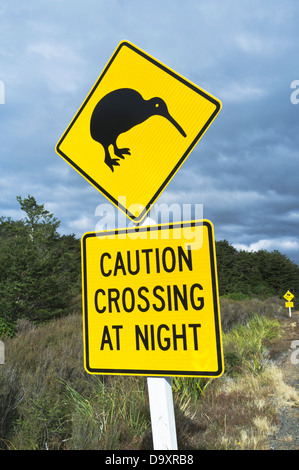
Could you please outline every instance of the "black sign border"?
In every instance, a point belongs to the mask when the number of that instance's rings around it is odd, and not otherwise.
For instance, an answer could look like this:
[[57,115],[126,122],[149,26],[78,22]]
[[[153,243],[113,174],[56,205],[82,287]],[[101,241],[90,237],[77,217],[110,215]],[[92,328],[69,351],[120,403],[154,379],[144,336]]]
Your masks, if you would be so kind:
[[[82,256],[83,294],[83,310],[85,326],[85,368],[88,373],[106,375],[127,375],[160,376],[173,376],[212,377],[218,377],[224,372],[221,339],[221,326],[219,322],[220,316],[218,294],[218,290],[215,249],[213,233],[213,227],[210,221],[206,220],[200,220],[196,221],[180,222],[167,225],[142,226],[123,229],[109,230],[102,232],[94,232],[83,235],[82,240]],[[115,369],[93,368],[89,367],[88,332],[88,316],[87,285],[86,244],[88,238],[101,237],[112,235],[124,234],[132,232],[140,232],[188,227],[195,227],[198,226],[206,226],[208,230],[208,236],[209,242],[212,282],[216,336],[218,371],[190,371],[166,370]]]
[[[86,179],[104,195],[108,199],[122,211],[126,214],[126,216],[134,222],[137,223],[141,222],[149,211],[150,207],[159,196],[169,182],[187,157],[202,135],[206,130],[219,112],[221,108],[221,103],[205,92],[179,75],[175,72],[141,50],[136,47],[132,44],[126,41],[122,41],[116,50],[100,76],[67,129],[59,141],[56,147],[56,152],[61,156]],[[171,172],[158,189],[139,215],[136,217],[121,204],[111,195],[97,182],[91,177],[60,149],[62,143],[78,118],[95,91],[101,81],[109,69],[122,47],[127,47],[131,49],[135,52],[190,88],[197,93],[214,104],[215,106],[215,110],[183,155],[178,161]]]

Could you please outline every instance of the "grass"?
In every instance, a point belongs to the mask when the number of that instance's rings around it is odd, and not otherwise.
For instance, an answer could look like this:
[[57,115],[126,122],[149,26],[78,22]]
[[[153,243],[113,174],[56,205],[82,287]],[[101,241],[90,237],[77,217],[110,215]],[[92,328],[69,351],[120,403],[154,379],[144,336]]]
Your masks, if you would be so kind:
[[226,369],[232,374],[237,370],[247,368],[253,372],[259,371],[263,369],[267,363],[270,357],[268,347],[274,339],[281,337],[281,329],[278,320],[256,315],[254,315],[246,325],[237,325],[229,332],[225,334],[223,344],[226,360]]
[[[93,377],[92,390],[87,397],[79,393],[69,384],[65,384],[66,394],[70,407],[70,418],[72,425],[71,437],[69,439],[69,444],[72,449],[80,449],[84,448],[93,449],[118,449],[124,447],[129,448],[132,442],[142,439],[143,434],[149,427],[149,411],[145,408],[146,402],[145,395],[146,393],[144,380],[137,380],[136,378],[126,377],[123,381],[121,377],[112,377],[104,379],[101,377]],[[133,389],[129,386],[129,382],[132,382]],[[84,434],[84,442],[81,441]]]
[[[0,367],[0,448],[29,450],[54,449],[65,450],[102,449],[111,450],[152,449],[151,427],[146,378],[130,376],[95,376],[87,374],[83,368],[82,323],[80,304],[77,313],[37,327],[22,321],[18,326],[18,334],[13,338],[5,339],[6,363]],[[293,389],[284,383],[281,371],[271,363],[271,351],[280,351],[287,346],[284,337],[290,320],[281,316],[280,303],[275,298],[264,301],[222,299],[224,329],[223,340],[226,372],[219,379],[199,378],[173,378],[172,382],[179,449],[267,449],[267,436],[274,430],[277,420],[277,408],[283,403],[297,402],[298,398]]]

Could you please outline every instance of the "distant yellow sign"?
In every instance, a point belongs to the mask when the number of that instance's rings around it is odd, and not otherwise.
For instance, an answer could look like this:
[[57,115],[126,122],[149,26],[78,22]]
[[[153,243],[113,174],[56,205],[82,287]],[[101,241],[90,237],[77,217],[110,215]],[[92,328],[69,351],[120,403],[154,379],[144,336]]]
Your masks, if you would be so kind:
[[285,306],[286,308],[289,307],[293,308],[294,306],[294,302],[285,302]]
[[288,290],[284,296],[284,297],[289,303],[294,297],[294,295],[289,291]]
[[129,42],[123,41],[118,47],[72,121],[56,146],[57,153],[61,156],[96,188],[131,219],[137,222],[141,221],[207,129],[221,109],[221,102],[208,93],[181,76]]
[[163,376],[197,376],[218,377],[223,371],[221,331],[213,227],[209,221],[204,220],[163,225],[86,233],[82,239],[83,296],[85,368],[90,374],[101,374]]

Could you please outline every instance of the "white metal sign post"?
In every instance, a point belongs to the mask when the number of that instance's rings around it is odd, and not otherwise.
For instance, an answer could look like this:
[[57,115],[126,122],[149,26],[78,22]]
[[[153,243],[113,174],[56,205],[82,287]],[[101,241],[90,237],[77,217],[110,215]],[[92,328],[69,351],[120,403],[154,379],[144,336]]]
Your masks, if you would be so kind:
[[177,441],[176,428],[171,381],[171,377],[148,377],[147,379],[149,398],[150,409],[152,429],[153,446],[154,450],[178,450]]

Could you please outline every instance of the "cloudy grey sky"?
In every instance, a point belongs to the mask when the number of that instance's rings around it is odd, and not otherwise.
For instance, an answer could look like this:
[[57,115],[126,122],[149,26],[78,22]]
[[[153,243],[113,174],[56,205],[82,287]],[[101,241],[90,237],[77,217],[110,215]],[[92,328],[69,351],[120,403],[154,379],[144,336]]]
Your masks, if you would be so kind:
[[203,204],[203,216],[214,223],[216,241],[226,239],[238,248],[279,250],[299,264],[299,179],[299,106],[295,100],[296,90],[291,88],[292,81],[299,80],[298,46],[299,42],[299,2],[295,0],[208,0],[25,0],[0,0],[0,82],[5,101],[0,97],[0,166],[0,216],[22,217],[16,197],[31,194],[61,221],[61,233],[74,233],[79,237],[86,231],[94,230],[99,219],[95,208],[107,200],[55,152],[55,146],[121,40],[128,40],[221,100],[223,109],[156,203]]

